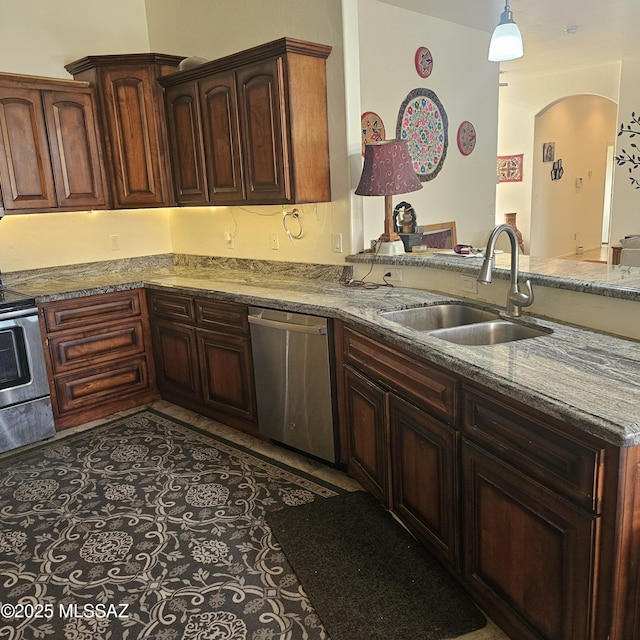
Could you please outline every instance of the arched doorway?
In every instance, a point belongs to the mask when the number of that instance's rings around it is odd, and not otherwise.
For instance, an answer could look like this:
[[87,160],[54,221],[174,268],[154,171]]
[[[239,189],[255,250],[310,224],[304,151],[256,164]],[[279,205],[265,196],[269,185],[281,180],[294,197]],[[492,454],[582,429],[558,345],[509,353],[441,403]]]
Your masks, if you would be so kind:
[[[565,257],[575,255],[578,245],[586,251],[600,247],[602,242],[603,216],[606,206],[605,201],[610,198],[611,183],[609,179],[612,159],[609,149],[615,144],[617,129],[617,104],[609,99],[595,95],[574,95],[559,100],[546,107],[535,116],[530,235],[530,254],[542,257]],[[552,153],[544,153],[552,145]]]

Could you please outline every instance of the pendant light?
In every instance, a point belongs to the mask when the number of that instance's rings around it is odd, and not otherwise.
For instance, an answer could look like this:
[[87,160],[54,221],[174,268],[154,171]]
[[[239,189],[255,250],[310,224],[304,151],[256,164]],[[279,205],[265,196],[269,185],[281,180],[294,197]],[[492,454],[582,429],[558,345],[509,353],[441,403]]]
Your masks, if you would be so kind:
[[510,9],[509,0],[506,0],[504,10],[500,16],[500,20],[493,33],[490,44],[488,58],[491,61],[504,61],[516,59],[523,56],[523,46],[522,37],[519,28],[513,19],[513,15]]

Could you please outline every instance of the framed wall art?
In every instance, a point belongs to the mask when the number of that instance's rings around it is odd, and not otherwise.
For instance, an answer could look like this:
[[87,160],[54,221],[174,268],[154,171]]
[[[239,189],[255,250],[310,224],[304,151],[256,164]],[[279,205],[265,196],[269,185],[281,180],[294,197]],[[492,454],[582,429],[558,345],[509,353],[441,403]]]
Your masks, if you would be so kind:
[[449,222],[426,225],[422,227],[423,234],[421,240],[421,245],[434,249],[453,249],[457,243],[456,222]]
[[523,178],[523,154],[516,154],[518,155],[497,156],[497,173],[499,182],[521,182]]
[[555,159],[555,143],[551,142],[546,142],[548,143],[543,143],[543,162],[553,162]]

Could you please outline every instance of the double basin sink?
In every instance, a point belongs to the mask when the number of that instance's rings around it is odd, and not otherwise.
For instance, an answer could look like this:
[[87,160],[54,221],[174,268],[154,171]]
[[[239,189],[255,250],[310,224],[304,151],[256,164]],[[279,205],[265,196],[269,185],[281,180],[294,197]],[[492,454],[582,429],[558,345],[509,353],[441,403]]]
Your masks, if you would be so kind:
[[464,345],[489,345],[505,343],[541,336],[549,335],[551,331],[502,319],[496,313],[462,303],[453,302],[380,312],[381,317],[413,330],[426,333],[452,343]]

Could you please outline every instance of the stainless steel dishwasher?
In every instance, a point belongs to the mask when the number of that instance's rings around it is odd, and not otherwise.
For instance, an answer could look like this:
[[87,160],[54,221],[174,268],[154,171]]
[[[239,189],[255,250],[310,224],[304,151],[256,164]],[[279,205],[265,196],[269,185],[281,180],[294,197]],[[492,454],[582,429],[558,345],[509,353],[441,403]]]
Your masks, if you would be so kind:
[[249,318],[254,366],[259,426],[260,433],[276,441],[335,464],[335,442],[329,348],[326,318],[261,308],[250,307]]

